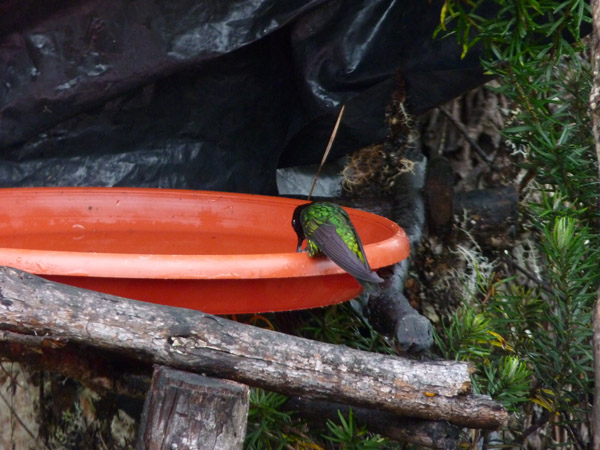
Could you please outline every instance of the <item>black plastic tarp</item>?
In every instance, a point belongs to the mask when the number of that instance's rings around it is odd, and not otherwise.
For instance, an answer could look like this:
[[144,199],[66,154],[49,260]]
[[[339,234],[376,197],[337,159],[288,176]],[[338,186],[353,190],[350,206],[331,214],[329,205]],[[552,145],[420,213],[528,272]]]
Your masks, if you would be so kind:
[[341,104],[348,105],[330,158],[334,159],[385,138],[384,113],[399,74],[405,80],[410,108],[416,115],[485,81],[475,51],[462,60],[455,40],[431,38],[439,19],[441,1],[410,0],[314,1],[284,0],[172,0],[80,0],[31,0],[0,3],[0,186],[142,186],[205,189],[275,194],[275,168],[319,162]]

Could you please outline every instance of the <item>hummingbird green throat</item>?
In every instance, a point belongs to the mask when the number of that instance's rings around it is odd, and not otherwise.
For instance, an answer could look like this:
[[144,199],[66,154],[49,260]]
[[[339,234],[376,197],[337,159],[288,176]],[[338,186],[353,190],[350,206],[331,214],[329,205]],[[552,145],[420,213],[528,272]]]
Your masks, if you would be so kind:
[[323,253],[339,266],[358,280],[363,282],[380,283],[384,280],[372,271],[366,258],[362,243],[346,211],[337,204],[325,202],[313,202],[298,206],[294,211],[292,221],[292,226],[298,237],[297,251],[300,252],[304,238],[307,242],[308,252],[310,257]]

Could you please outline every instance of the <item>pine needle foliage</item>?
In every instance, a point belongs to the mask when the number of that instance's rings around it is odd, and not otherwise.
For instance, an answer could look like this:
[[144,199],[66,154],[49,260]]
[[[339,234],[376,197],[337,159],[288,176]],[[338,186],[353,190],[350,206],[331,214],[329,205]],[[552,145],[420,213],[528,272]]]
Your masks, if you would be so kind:
[[352,410],[350,408],[347,420],[339,410],[338,413],[339,425],[331,420],[327,421],[328,434],[324,435],[325,439],[338,445],[345,450],[374,450],[381,449],[386,440],[376,435],[371,437],[364,426],[360,427],[355,422]]
[[261,389],[252,389],[250,395],[250,402],[251,406],[249,410],[245,447],[249,449],[279,449],[283,448],[292,441],[287,431],[292,423],[292,414],[281,410],[281,408],[287,400],[286,396],[272,392],[268,392]]
[[[590,68],[582,33],[591,21],[590,7],[587,1],[516,0],[470,1],[444,0],[439,32],[453,35],[462,47],[463,55],[477,46],[485,52],[482,63],[488,74],[496,77],[499,86],[494,90],[507,98],[513,107],[510,124],[503,132],[504,139],[522,158],[522,224],[537,242],[539,257],[535,260],[537,283],[517,281],[517,277],[508,278],[483,292],[475,293],[441,330],[437,340],[443,355],[474,361],[480,370],[474,378],[474,386],[502,402],[514,412],[518,419],[493,444],[531,448],[528,438],[537,433],[537,448],[585,448],[590,442],[589,424],[593,386],[591,331],[592,327],[592,310],[599,278],[598,192],[597,165],[587,103],[591,84]],[[507,344],[501,351],[493,347],[494,340],[485,333],[497,334]],[[482,439],[482,447],[490,445],[491,439]]]
[[360,350],[388,354],[395,354],[395,350],[392,344],[383,336],[373,329],[371,325],[347,303],[343,303],[326,308],[310,311],[308,316],[297,332],[303,337],[323,342],[346,346]]
[[526,362],[516,354],[512,343],[506,340],[501,334],[496,331],[498,325],[496,317],[488,312],[486,306],[475,297],[466,300],[464,305],[447,320],[443,321],[440,333],[435,333],[435,342],[445,358],[472,362],[478,370],[472,378],[473,389],[475,393],[484,393],[489,395],[500,402],[511,411],[517,411],[520,404],[528,401],[531,384],[531,371],[527,366]]

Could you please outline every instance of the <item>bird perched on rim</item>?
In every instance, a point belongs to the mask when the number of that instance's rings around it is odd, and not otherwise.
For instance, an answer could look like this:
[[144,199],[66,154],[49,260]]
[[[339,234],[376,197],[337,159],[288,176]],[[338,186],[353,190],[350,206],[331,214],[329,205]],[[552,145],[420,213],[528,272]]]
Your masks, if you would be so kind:
[[306,238],[309,256],[314,256],[318,254],[323,254],[359,281],[370,283],[380,283],[384,280],[372,271],[366,258],[361,240],[346,211],[337,204],[326,202],[313,202],[300,205],[293,211],[292,226],[298,237],[298,243],[297,252],[301,251],[302,243]]

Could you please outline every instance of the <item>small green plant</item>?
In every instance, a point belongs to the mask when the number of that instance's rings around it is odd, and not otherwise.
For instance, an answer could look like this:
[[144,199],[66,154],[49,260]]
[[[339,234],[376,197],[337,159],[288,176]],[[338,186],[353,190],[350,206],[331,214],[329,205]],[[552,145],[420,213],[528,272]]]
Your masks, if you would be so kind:
[[489,326],[489,318],[482,314],[477,314],[470,306],[464,306],[453,314],[449,321],[449,326],[443,321],[441,335],[436,332],[434,336],[436,344],[445,357],[458,360],[467,360],[471,361],[477,358],[486,359],[491,353],[492,349],[491,342],[494,337]]
[[370,450],[381,449],[386,440],[378,435],[370,436],[365,427],[360,427],[356,424],[352,409],[350,408],[347,421],[344,417],[342,413],[338,410],[339,425],[331,420],[327,420],[327,427],[330,434],[324,435],[324,438],[333,443],[337,444],[339,448],[346,450]]
[[[331,420],[327,420],[320,427],[317,423],[311,427],[306,423],[294,417],[295,412],[286,410],[284,406],[288,399],[283,395],[258,389],[252,389],[250,396],[250,405],[245,443],[245,448],[255,450],[290,449],[315,450],[336,449],[377,450],[396,448],[390,441],[379,436],[369,433],[364,426],[357,425],[351,408],[347,419],[338,410],[339,424]],[[326,426],[328,433],[323,435],[319,432]]]
[[293,413],[281,410],[288,398],[278,393],[264,391],[261,389],[252,389],[250,395],[250,407],[248,415],[247,431],[245,442],[245,447],[249,449],[282,449],[288,444],[294,441],[290,435],[292,431]]
[[557,218],[553,224],[546,226],[542,244],[548,259],[548,276],[555,295],[548,295],[540,326],[532,331],[535,340],[536,360],[536,377],[555,394],[553,413],[561,414],[565,420],[576,407],[587,408],[586,396],[592,393],[593,379],[591,339],[592,310],[595,297],[594,287],[597,282],[598,260],[593,254],[589,244],[592,238],[586,227],[577,226],[575,219]]
[[485,383],[485,391],[491,396],[503,404],[510,410],[516,412],[520,404],[529,400],[528,394],[530,390],[531,382],[531,371],[527,368],[527,364],[515,356],[508,355],[492,361],[489,365],[485,365],[483,370]]
[[446,358],[472,362],[478,370],[472,378],[474,392],[488,394],[512,411],[516,411],[518,405],[528,400],[531,382],[531,372],[524,361],[520,360],[514,353],[512,345],[493,329],[495,321],[493,316],[488,314],[481,303],[476,306],[483,311],[478,313],[470,306],[465,304],[450,317],[449,324],[443,323],[441,332],[434,334],[436,344]]
[[552,52],[563,54],[573,54],[572,41],[579,41],[582,23],[589,22],[591,14],[588,2],[581,0],[495,0],[491,1],[479,0],[465,2],[461,0],[445,0],[441,12],[441,23],[436,33],[450,30],[449,25],[455,26],[451,31],[456,37],[463,50],[463,57],[476,45],[481,43],[489,52],[488,61],[500,62],[508,61],[525,66],[539,60],[543,65],[545,56]]
[[347,303],[312,311],[309,318],[298,330],[301,336],[323,342],[347,346],[361,350],[389,354],[395,354],[394,346],[379,333],[360,315]]

